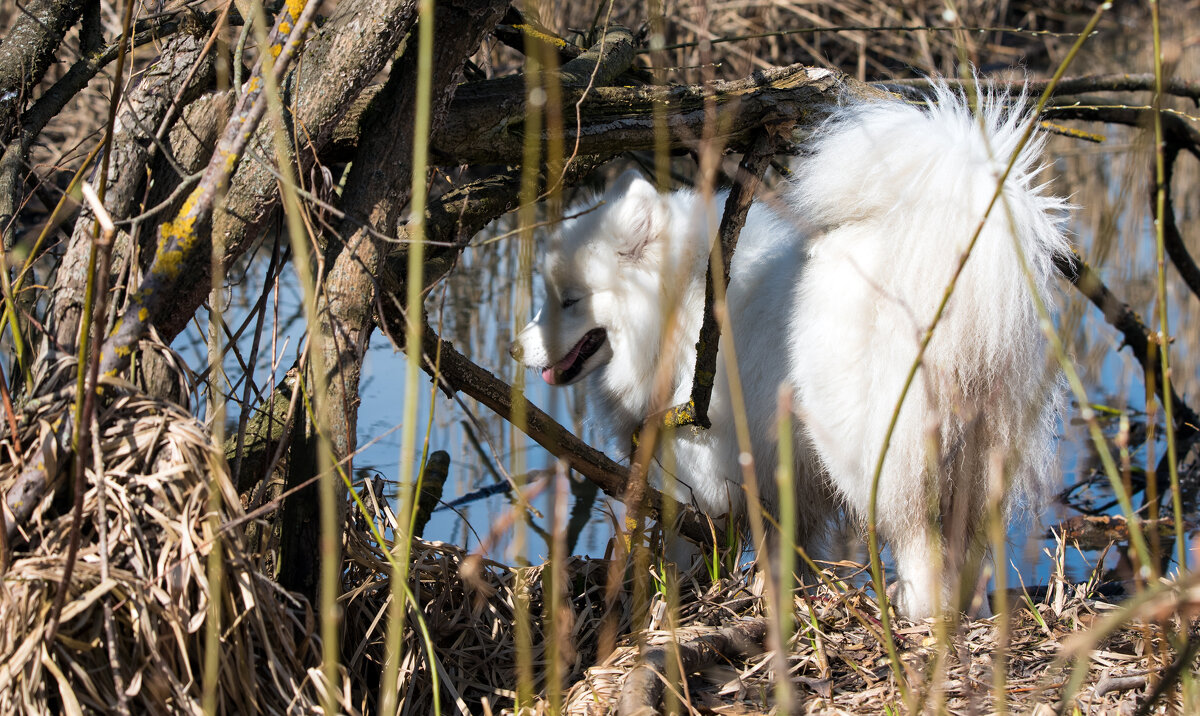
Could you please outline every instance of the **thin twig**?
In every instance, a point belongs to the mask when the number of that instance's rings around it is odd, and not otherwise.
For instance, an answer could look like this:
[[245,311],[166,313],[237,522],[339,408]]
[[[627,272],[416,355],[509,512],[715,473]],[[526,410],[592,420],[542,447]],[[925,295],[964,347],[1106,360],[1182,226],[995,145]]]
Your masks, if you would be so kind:
[[[1149,348],[1153,338],[1149,330],[1138,314],[1126,303],[1114,295],[1097,274],[1077,253],[1055,256],[1054,264],[1059,273],[1070,282],[1102,312],[1107,322],[1122,334],[1124,345],[1129,347],[1144,371],[1155,370]],[[1200,433],[1200,417],[1171,389],[1168,396],[1159,383],[1156,387],[1161,399],[1171,401],[1176,422],[1175,428],[1180,440],[1189,440]]]
[[[669,409],[663,419],[664,426],[669,428],[693,425],[707,429],[711,426],[708,411],[717,370],[717,357],[721,336],[721,327],[716,317],[718,297],[723,297],[725,288],[729,283],[732,259],[740,233],[767,166],[777,151],[780,137],[785,132],[783,127],[769,127],[760,131],[741,161],[736,179],[728,194],[718,233],[719,239],[713,248],[714,260],[710,260],[705,282],[705,298],[703,318],[696,346],[696,356],[690,400],[686,403]],[[722,272],[720,285],[716,287],[713,269],[718,264],[715,257],[719,257]]]
[[[569,467],[594,483],[610,497],[624,499],[629,477],[629,469],[615,462],[598,450],[585,443],[518,393],[514,398],[511,386],[468,359],[426,325],[422,349],[427,357],[440,353],[440,371],[434,371],[430,360],[423,362],[423,367],[439,384],[448,395],[460,390],[483,404],[507,421],[513,415],[515,402],[521,401],[526,421],[521,429],[554,456],[567,461]],[[655,506],[670,500],[674,514],[681,516],[680,532],[702,545],[710,544],[714,539],[709,527],[690,507],[675,502],[653,488],[646,488],[645,508],[657,515]]]
[[[89,278],[89,297],[94,306],[85,301],[85,308],[91,309],[90,321],[84,321],[84,331],[91,329],[91,340],[81,340],[81,352],[87,349],[86,364],[80,366],[81,373],[86,369],[86,381],[76,387],[83,392],[82,403],[77,403],[75,416],[74,467],[74,501],[70,537],[62,574],[47,623],[45,634],[45,644],[53,645],[61,613],[68,592],[81,538],[86,466],[83,457],[83,449],[91,447],[90,433],[95,414],[100,354],[99,350],[105,329],[104,317],[108,286],[110,252],[116,233],[112,220],[95,191],[86,181],[81,187],[83,195],[92,209],[100,231],[94,248],[95,254],[94,270]],[[132,13],[133,0],[127,0],[126,25]],[[98,474],[98,490],[104,490],[103,475]]]
[[[1151,73],[1138,74],[1120,74],[1086,75],[1062,79],[1054,85],[1053,96],[1057,97],[1094,92],[1155,92],[1155,76]],[[1164,78],[1163,93],[1188,98],[1200,103],[1200,81],[1177,78]],[[1049,84],[1049,80],[1017,80],[1009,81],[989,79],[987,83],[990,88],[1018,92],[1023,90],[1034,93],[1042,92]],[[924,88],[933,86],[928,78],[884,80],[873,84],[886,88]],[[971,92],[975,91],[976,82],[971,79],[959,79],[939,78],[939,82],[943,81],[950,87]]]

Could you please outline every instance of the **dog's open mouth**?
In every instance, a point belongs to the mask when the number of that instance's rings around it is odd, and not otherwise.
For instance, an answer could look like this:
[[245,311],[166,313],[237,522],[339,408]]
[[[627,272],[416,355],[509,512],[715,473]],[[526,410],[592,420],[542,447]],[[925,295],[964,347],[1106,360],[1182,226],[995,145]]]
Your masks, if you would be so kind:
[[587,360],[595,354],[604,344],[606,340],[606,330],[602,328],[596,328],[586,333],[580,341],[569,351],[565,357],[553,365],[544,369],[541,374],[544,380],[550,385],[561,385],[570,383],[579,376]]

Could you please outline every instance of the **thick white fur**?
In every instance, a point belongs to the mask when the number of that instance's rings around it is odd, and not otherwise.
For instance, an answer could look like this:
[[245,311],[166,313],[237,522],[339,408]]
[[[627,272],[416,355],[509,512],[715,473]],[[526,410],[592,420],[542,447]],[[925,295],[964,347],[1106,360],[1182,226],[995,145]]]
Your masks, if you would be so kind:
[[[982,125],[960,97],[943,88],[926,108],[898,102],[859,103],[836,114],[813,138],[786,195],[786,218],[758,204],[752,208],[734,256],[728,296],[729,316],[749,422],[759,488],[769,507],[774,500],[776,397],[781,384],[796,388],[799,417],[797,464],[798,541],[811,547],[825,535],[837,503],[858,519],[866,517],[873,473],[905,377],[960,257],[981,219],[1022,132],[1024,115],[1001,109],[1008,98],[983,98]],[[1009,475],[1010,494],[1036,504],[1049,488],[1059,390],[1056,373],[1048,369],[1038,318],[1014,246],[1014,234],[1023,248],[1037,292],[1046,298],[1054,254],[1068,250],[1062,226],[1064,204],[1035,184],[1040,140],[1024,149],[981,233],[901,412],[880,480],[878,525],[896,560],[898,608],[911,617],[926,616],[951,602],[958,572],[984,517],[989,467],[998,457]],[[605,195],[599,208],[565,224],[550,250],[546,267],[547,303],[514,342],[514,354],[538,370],[562,360],[591,328],[605,327],[608,341],[583,366],[596,416],[620,442],[649,414],[686,400],[690,392],[708,255],[721,194],[707,204],[690,191],[659,195],[645,179],[626,173]],[[672,444],[675,484],[666,488],[714,517],[745,508],[725,365],[730,336],[725,331],[707,431],[678,430]],[[656,370],[663,361],[668,367],[664,389],[655,391]],[[563,298],[579,301],[562,309]]]
[[[560,360],[592,327],[605,327],[609,339],[581,373],[593,375],[588,391],[593,414],[619,448],[627,448],[632,434],[646,416],[689,400],[704,299],[704,278],[722,194],[706,204],[699,195],[684,190],[662,195],[636,172],[627,172],[602,196],[596,209],[564,223],[549,249],[544,268],[546,303],[514,340],[514,351],[526,365],[539,370]],[[727,299],[760,490],[769,505],[775,501],[777,392],[787,381],[787,340],[791,295],[803,258],[802,234],[762,205],[752,205],[734,257]],[[711,429],[675,431],[668,455],[659,460],[660,480],[671,494],[714,517],[743,511],[745,498],[725,362],[729,333],[723,332],[709,414]],[[804,537],[827,520],[833,507],[822,481],[809,479],[802,484]],[[798,470],[803,470],[807,451],[799,451]],[[564,298],[580,300],[564,310]],[[660,365],[668,366],[659,378]]]
[[[790,206],[810,224],[809,257],[796,292],[790,341],[791,375],[807,430],[829,479],[854,514],[867,515],[872,480],[889,423],[920,344],[964,251],[985,214],[1007,163],[1018,145],[1027,117],[1001,109],[1007,98],[984,98],[978,119],[958,96],[943,88],[927,108],[894,102],[857,105],[844,111],[813,143],[790,190]],[[990,456],[998,455],[1009,474],[1009,495],[1038,505],[1053,483],[1052,462],[1059,391],[1057,371],[1048,371],[1044,337],[1013,238],[1023,249],[1036,291],[1047,300],[1054,254],[1069,251],[1062,224],[1065,206],[1035,183],[1041,139],[1023,150],[979,236],[900,413],[878,487],[878,525],[896,560],[899,609],[913,616],[929,616],[937,603],[951,605],[953,581],[937,574],[956,575],[985,515]]]

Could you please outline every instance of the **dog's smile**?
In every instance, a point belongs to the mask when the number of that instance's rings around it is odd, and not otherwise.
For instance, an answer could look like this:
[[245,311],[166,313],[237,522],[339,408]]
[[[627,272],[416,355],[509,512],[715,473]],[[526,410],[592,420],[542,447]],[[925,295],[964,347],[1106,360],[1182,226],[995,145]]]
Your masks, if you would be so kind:
[[581,340],[574,345],[564,358],[554,364],[542,370],[541,375],[546,382],[551,385],[562,385],[571,383],[580,376],[585,364],[605,343],[607,339],[606,329],[602,328],[595,328],[586,333]]

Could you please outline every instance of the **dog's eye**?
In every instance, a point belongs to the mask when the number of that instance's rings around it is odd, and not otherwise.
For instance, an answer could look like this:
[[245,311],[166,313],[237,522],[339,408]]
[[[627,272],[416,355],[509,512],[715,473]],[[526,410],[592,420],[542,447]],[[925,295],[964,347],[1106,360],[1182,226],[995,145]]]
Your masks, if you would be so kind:
[[566,309],[578,303],[580,299],[576,298],[564,298],[561,304],[561,308]]

